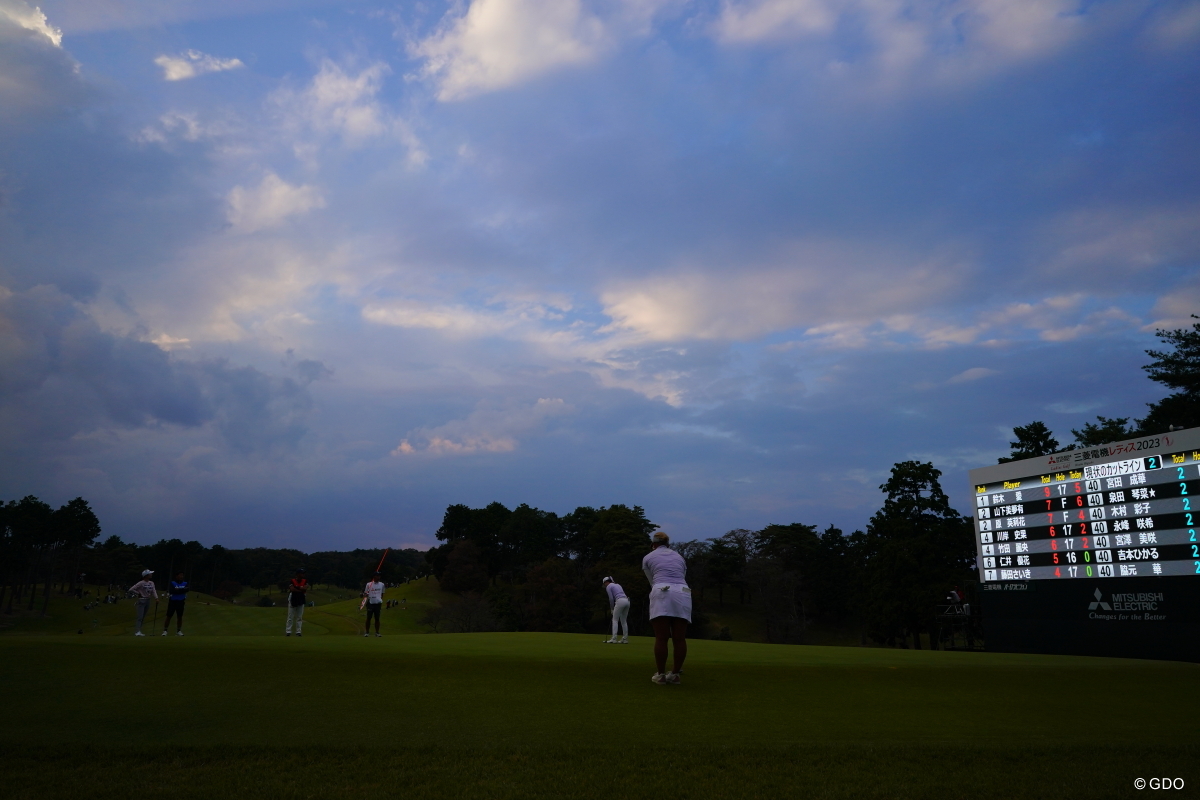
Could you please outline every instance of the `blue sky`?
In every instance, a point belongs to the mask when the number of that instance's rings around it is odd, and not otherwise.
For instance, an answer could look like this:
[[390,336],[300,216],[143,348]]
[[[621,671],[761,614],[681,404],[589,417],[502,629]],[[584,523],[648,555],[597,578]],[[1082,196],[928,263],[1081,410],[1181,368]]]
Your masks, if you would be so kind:
[[1137,416],[1163,392],[1139,370],[1157,327],[1181,327],[1200,306],[1200,3],[973,0],[928,3],[881,0],[326,2],[319,0],[45,0],[0,0],[0,496],[90,500],[108,532],[141,542],[176,536],[211,543],[319,548],[430,544],[446,504],[527,503],[563,513],[579,505],[637,504],[678,539],[779,522],[861,527],[882,501],[878,488],[896,460],[933,460],[958,507],[967,510],[967,471],[1004,455],[1012,426],[1042,418],[1065,442],[1094,415]]

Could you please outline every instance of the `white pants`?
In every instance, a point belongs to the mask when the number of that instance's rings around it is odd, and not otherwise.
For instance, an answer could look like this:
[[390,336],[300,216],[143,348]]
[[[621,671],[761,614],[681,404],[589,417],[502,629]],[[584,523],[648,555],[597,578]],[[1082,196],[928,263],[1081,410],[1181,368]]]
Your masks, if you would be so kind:
[[296,606],[288,605],[288,611],[287,622],[285,632],[291,634],[294,619],[295,625],[296,633],[300,635],[303,621],[304,605]]
[[612,639],[616,639],[618,635],[618,623],[624,631],[624,638],[628,640],[628,617],[630,605],[629,599],[624,597],[616,600],[612,612]]

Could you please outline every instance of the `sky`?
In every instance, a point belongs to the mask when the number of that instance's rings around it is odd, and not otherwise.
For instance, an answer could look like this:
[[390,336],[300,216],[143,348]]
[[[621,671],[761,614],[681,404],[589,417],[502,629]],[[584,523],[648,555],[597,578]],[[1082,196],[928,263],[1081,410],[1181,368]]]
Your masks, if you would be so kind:
[[635,504],[678,540],[780,522],[861,529],[883,500],[879,487],[899,460],[933,461],[955,506],[969,514],[968,470],[1007,454],[1012,427],[1043,419],[1063,442],[1095,415],[1136,417],[1166,392],[1142,372],[1156,329],[1184,327],[1200,302],[1200,3],[1078,0],[422,0],[406,3],[344,0],[0,0],[0,498],[88,499],[108,534],[143,543],[176,537],[211,544],[319,549],[430,545],[447,504],[525,503],[564,514],[581,505]]

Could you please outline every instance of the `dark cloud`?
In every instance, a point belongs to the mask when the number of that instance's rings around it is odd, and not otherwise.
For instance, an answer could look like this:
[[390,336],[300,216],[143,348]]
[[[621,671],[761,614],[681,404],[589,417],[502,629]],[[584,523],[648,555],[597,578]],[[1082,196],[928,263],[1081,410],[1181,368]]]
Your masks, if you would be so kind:
[[[0,302],[0,413],[6,420],[10,446],[22,441],[34,448],[26,457],[37,458],[37,449],[53,440],[65,440],[99,430],[169,427],[195,428],[211,423],[230,448],[240,453],[266,452],[295,446],[306,430],[304,422],[312,401],[302,384],[290,378],[273,377],[249,366],[236,367],[223,360],[188,361],[171,355],[151,343],[104,331],[71,298],[52,287],[41,286],[22,292],[6,292]],[[316,362],[303,362],[310,373],[322,369]]]

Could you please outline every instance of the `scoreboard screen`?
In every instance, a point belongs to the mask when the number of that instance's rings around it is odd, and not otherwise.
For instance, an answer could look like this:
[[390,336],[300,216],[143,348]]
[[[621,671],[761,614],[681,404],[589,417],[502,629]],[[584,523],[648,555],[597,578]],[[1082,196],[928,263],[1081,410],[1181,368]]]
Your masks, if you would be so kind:
[[978,575],[983,583],[1200,576],[1200,427],[1176,432],[980,468],[969,472],[973,486]]

